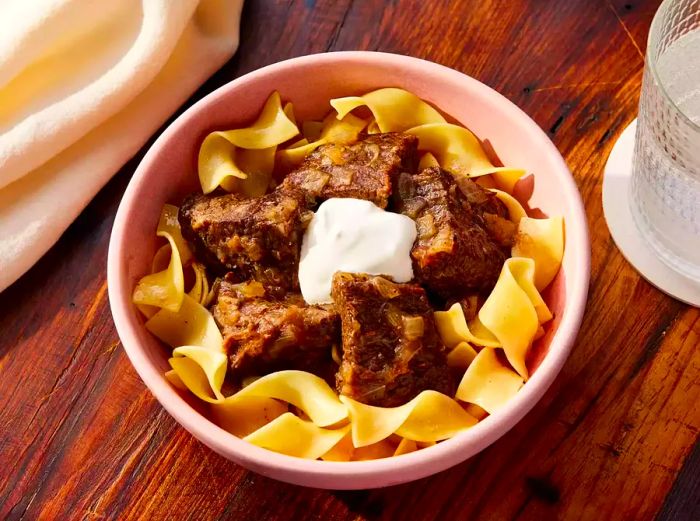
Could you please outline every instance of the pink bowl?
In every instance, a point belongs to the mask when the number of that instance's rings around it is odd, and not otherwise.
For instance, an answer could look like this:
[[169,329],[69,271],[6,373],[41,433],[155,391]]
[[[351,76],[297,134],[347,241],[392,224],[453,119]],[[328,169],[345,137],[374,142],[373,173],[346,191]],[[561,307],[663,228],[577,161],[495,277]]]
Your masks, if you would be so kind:
[[[405,56],[370,52],[340,52],[300,57],[265,67],[232,81],[195,104],[166,129],[145,156],[128,186],[116,216],[109,249],[108,268],[109,299],[118,334],[135,369],[159,402],[189,432],[219,454],[265,476],[301,485],[334,489],[357,489],[387,486],[418,479],[446,469],[478,453],[514,426],[538,401],[560,371],[575,340],[585,307],[590,269],[590,248],[583,204],[572,177],[562,157],[543,131],[521,110],[498,93],[470,77],[437,64]],[[564,215],[566,226],[565,252],[562,269],[545,296],[555,315],[546,336],[539,341],[529,362],[534,374],[517,396],[500,411],[454,438],[422,450],[394,458],[356,462],[309,461],[282,455],[248,444],[218,427],[201,414],[201,406],[188,396],[181,395],[165,381],[163,373],[168,370],[168,352],[146,329],[130,298],[135,282],[148,271],[156,248],[155,229],[162,206],[167,202],[178,203],[185,194],[198,188],[196,161],[199,144],[209,131],[243,126],[254,119],[271,90],[279,90],[283,99],[293,101],[298,119],[317,118],[327,111],[329,98],[359,94],[386,86],[402,87],[418,95],[490,141],[505,164],[521,167],[535,174],[535,189],[529,204],[551,215]]]

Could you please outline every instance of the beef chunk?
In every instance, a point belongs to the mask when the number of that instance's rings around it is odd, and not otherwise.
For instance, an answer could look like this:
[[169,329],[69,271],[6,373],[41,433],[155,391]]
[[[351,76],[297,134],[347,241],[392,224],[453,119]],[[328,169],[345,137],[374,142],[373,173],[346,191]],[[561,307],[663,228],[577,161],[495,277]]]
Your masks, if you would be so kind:
[[338,272],[333,279],[332,294],[335,305],[341,317],[343,344],[342,362],[336,377],[337,390],[342,394],[364,403],[377,406],[392,407],[402,405],[424,390],[431,389],[451,395],[453,388],[452,376],[446,363],[446,350],[437,333],[431,308],[424,290],[416,284],[396,284],[382,277]]
[[495,193],[484,188],[469,178],[461,177],[455,180],[460,189],[467,199],[476,216],[481,219],[481,223],[494,240],[506,250],[506,254],[512,247],[516,231],[516,225],[508,219],[508,210],[501,200],[497,197]]
[[415,276],[419,282],[444,299],[458,298],[470,293],[489,290],[494,286],[508,254],[484,228],[482,216],[475,211],[450,174],[436,167],[430,167],[413,176],[401,176],[396,206],[399,211],[413,218],[417,222],[418,236],[411,252]]
[[235,283],[225,280],[219,286],[217,300],[211,310],[224,338],[224,345],[229,357],[230,374],[234,380],[253,375],[262,375],[279,370],[294,369],[310,371],[324,376],[332,364],[331,347],[340,340],[340,328],[338,316],[333,307],[308,306],[299,294],[290,294],[281,299],[270,298],[263,285],[257,282]]
[[239,281],[254,279],[279,288],[298,288],[297,273],[303,232],[312,215],[304,207],[304,195],[297,191],[276,192],[251,200],[236,194],[213,196],[193,194],[186,198],[179,211],[179,220],[183,235],[193,247],[196,257],[219,274],[230,270]]
[[471,207],[477,214],[483,214],[487,213],[499,216],[503,218],[508,218],[508,212],[506,207],[498,198],[495,193],[482,187],[471,179],[461,176],[454,180],[465,196]]
[[330,198],[354,198],[372,201],[381,208],[385,208],[391,195],[393,182],[400,172],[414,172],[416,168],[417,154],[417,138],[411,135],[396,133],[384,133],[365,136],[353,145],[329,144],[322,145],[308,155],[300,167],[289,174],[281,185],[286,188],[298,188],[305,192],[311,204]]

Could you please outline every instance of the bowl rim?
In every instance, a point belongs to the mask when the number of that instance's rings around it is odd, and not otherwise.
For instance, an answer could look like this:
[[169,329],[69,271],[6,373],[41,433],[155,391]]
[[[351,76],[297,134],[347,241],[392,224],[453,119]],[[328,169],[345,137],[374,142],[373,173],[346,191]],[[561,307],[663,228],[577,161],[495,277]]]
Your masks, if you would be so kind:
[[[127,186],[115,218],[109,244],[107,271],[109,300],[116,329],[129,359],[148,389],[175,420],[196,438],[218,453],[260,473],[295,483],[313,482],[315,487],[324,486],[317,478],[333,476],[337,481],[328,484],[334,488],[359,488],[352,483],[364,477],[382,485],[396,484],[417,479],[436,473],[463,461],[487,447],[515,426],[538,402],[563,367],[578,333],[585,309],[590,275],[590,243],[584,205],[574,180],[561,154],[545,133],[526,113],[498,92],[468,75],[433,62],[403,55],[371,51],[341,51],[302,56],[278,62],[250,72],[223,85],[195,103],[167,127],[148,150]],[[137,339],[136,328],[144,326],[135,323],[131,309],[131,291],[121,263],[127,250],[129,212],[155,163],[156,151],[175,134],[201,109],[241,87],[273,72],[289,72],[301,65],[335,63],[339,62],[422,69],[426,75],[464,84],[466,90],[478,90],[480,95],[500,105],[532,133],[537,135],[560,173],[562,195],[571,206],[574,222],[567,222],[567,239],[574,240],[576,276],[568,292],[558,329],[552,338],[549,351],[527,383],[508,404],[473,427],[449,439],[418,451],[394,457],[367,461],[338,462],[303,459],[278,453],[252,445],[222,429],[190,406],[165,379],[159,370],[148,359]]]

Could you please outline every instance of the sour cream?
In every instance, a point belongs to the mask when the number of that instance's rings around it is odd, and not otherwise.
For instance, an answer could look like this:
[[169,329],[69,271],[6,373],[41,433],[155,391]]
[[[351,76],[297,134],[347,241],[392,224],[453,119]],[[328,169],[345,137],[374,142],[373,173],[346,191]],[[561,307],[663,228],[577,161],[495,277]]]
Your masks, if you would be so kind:
[[352,198],[332,198],[322,203],[309,224],[303,239],[298,275],[303,299],[310,304],[332,303],[331,288],[333,274],[337,271],[391,276],[395,282],[409,282],[413,277],[410,251],[417,235],[415,223],[411,218],[400,214],[384,211],[371,202]]

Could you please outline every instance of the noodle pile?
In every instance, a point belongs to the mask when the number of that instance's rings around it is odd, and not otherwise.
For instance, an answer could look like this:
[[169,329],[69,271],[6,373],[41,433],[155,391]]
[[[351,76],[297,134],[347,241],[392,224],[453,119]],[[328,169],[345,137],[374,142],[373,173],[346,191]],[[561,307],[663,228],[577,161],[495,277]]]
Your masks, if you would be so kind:
[[[406,132],[419,138],[420,168],[436,164],[456,177],[478,178],[479,185],[492,189],[508,209],[510,220],[518,227],[515,243],[496,284],[474,318],[467,321],[459,303],[435,314],[438,331],[449,351],[448,364],[464,373],[454,397],[426,390],[401,407],[385,408],[370,406],[337,394],[324,380],[309,372],[284,370],[250,381],[239,391],[226,397],[223,388],[228,363],[221,334],[208,308],[213,296],[204,266],[195,261],[179,229],[176,206],[164,205],[156,234],[167,241],[155,254],[152,273],[141,278],[133,291],[133,301],[146,318],[145,328],[173,349],[167,379],[174,386],[208,403],[211,419],[227,431],[255,445],[292,456],[337,461],[372,459],[409,453],[451,437],[495,413],[515,395],[529,377],[526,359],[533,342],[544,333],[544,326],[553,316],[539,293],[551,283],[560,268],[564,247],[564,224],[562,218],[533,219],[512,194],[516,182],[527,173],[521,169],[494,166],[477,138],[467,128],[446,122],[440,113],[410,92],[388,87],[362,95],[330,100],[333,111],[322,121],[296,122],[292,103],[283,106],[278,92],[268,98],[257,120],[250,127],[210,133],[204,140],[198,156],[199,179],[205,195],[218,188],[252,197],[263,195],[271,186],[275,164],[288,168],[300,164],[308,153],[324,143],[352,143],[361,132]],[[357,109],[371,115],[364,119],[351,113]],[[192,279],[191,287],[185,292],[185,280]]]

